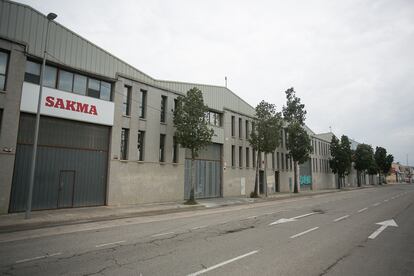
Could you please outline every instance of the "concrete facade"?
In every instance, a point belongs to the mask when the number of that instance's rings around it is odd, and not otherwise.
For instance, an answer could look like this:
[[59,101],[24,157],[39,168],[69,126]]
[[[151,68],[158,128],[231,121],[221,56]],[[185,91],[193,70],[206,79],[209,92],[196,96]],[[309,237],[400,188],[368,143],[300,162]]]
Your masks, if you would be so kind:
[[0,122],[0,197],[0,213],[5,213],[8,209],[10,197],[13,172],[15,158],[17,137],[20,112],[20,103],[26,57],[24,54],[25,48],[23,45],[18,44],[5,40],[0,39],[0,49],[8,54],[9,59],[8,62],[7,75],[5,89],[0,91],[0,109],[2,114],[2,118]]
[[[214,131],[213,143],[221,145],[221,196],[249,196],[254,189],[256,168],[254,152],[248,140],[255,114],[254,108],[226,87],[210,85],[157,80],[134,68],[56,22],[52,22],[48,48],[49,56],[48,63],[61,69],[111,83],[112,88],[110,101],[114,104],[113,122],[110,133],[106,195],[106,205],[122,205],[184,200],[185,164],[186,150],[179,147],[177,163],[173,161],[173,139],[175,130],[173,120],[174,99],[194,87],[202,90],[205,103],[212,111],[221,115],[221,125],[211,127]],[[0,50],[9,52],[9,63],[7,71],[7,82],[5,91],[0,91],[0,107],[2,114],[0,139],[0,213],[8,212],[15,159],[15,153],[20,112],[20,104],[27,60],[34,59],[40,62],[43,44],[44,32],[47,22],[44,15],[28,6],[4,0],[0,0]],[[293,163],[288,154],[285,132],[283,130],[281,144],[273,153],[259,156],[259,169],[264,175],[268,193],[293,191],[294,176]],[[306,127],[315,146],[309,162],[312,184],[301,188],[314,190],[335,188],[335,178],[328,166],[330,139],[325,135],[317,135]],[[143,160],[138,159],[138,131],[145,131]],[[121,156],[121,135],[123,129],[128,130],[126,159]],[[129,87],[129,114],[124,116],[124,88]],[[140,118],[141,91],[146,91],[145,118]],[[160,122],[162,96],[166,98],[166,122]],[[160,163],[160,135],[165,135],[164,151],[165,159]],[[69,50],[67,40],[73,45]],[[11,18],[10,13],[16,16]]]

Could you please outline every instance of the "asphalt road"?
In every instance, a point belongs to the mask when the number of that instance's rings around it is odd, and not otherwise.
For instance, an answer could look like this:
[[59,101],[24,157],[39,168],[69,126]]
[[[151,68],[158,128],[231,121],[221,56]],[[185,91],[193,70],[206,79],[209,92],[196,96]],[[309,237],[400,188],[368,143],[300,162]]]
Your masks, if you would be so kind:
[[0,274],[9,275],[222,275],[414,275],[414,185],[395,185],[268,202],[148,217],[142,217],[18,232],[0,235]]

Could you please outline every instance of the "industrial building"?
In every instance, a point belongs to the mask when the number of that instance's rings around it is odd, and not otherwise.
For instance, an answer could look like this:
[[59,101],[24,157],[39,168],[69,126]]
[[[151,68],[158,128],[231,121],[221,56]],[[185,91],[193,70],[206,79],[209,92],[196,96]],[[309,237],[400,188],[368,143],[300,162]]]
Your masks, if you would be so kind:
[[[189,194],[189,152],[175,142],[172,112],[176,98],[195,86],[203,92],[205,104],[210,108],[206,118],[214,132],[213,143],[200,153],[196,165],[197,176],[196,198],[239,196],[249,196],[254,187],[256,155],[248,141],[254,116],[254,108],[226,87],[210,85],[159,80],[155,79],[109,53],[58,23],[47,19],[45,15],[26,5],[4,0],[0,1],[0,213],[25,211],[26,205],[35,116],[39,91],[42,58],[45,46],[46,30],[49,23],[47,46],[47,60],[44,77],[37,162],[33,195],[33,210],[108,205],[123,205],[184,200]],[[274,153],[260,156],[260,192],[264,193],[266,186],[269,193],[293,191],[293,163],[286,148],[286,134],[282,131],[282,143]],[[307,129],[312,138],[314,150],[309,161],[300,166],[300,179],[301,189],[320,189],[335,188],[335,178],[328,166],[330,139],[321,137]]]

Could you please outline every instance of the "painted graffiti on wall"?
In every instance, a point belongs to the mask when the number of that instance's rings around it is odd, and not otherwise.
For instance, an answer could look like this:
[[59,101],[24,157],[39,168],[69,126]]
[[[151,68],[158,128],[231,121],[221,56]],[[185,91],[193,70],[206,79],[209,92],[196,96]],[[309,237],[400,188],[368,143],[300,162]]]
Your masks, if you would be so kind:
[[311,176],[305,175],[301,176],[300,177],[300,185],[310,185],[312,184],[312,180]]

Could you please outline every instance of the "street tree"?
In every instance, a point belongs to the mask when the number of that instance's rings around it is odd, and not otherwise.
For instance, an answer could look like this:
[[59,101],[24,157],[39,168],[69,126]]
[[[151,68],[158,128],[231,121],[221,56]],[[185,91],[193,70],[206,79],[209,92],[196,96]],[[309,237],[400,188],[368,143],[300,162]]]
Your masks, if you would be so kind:
[[211,141],[214,131],[210,128],[209,128],[205,119],[205,114],[208,110],[208,106],[204,104],[202,93],[203,92],[199,89],[195,87],[187,91],[186,96],[179,96],[177,99],[177,103],[173,113],[174,114],[173,121],[175,128],[176,126],[175,136],[178,142],[181,146],[190,150],[191,152],[191,171],[190,184],[191,182],[190,196],[187,202],[189,204],[196,204],[194,193],[196,179],[195,176],[195,159],[198,155],[199,151],[207,146]]
[[350,146],[351,144],[348,137],[346,135],[342,135],[341,140],[340,140],[333,136],[331,140],[331,154],[332,158],[328,161],[331,169],[333,173],[338,174],[338,181],[337,186],[339,190],[342,185],[341,183],[344,177],[350,173],[352,162],[352,152]]
[[370,167],[372,171],[373,154],[373,150],[371,146],[366,144],[359,144],[356,149],[354,155],[354,167],[357,171],[357,176],[358,186],[361,186],[360,179],[360,174],[363,173],[367,172]]
[[287,101],[285,106],[283,108],[283,117],[287,124],[287,149],[289,150],[289,154],[292,159],[294,163],[294,193],[299,193],[298,185],[297,168],[299,164],[303,164],[305,162],[310,158],[310,154],[312,150],[311,140],[308,134],[304,128],[306,116],[307,113],[305,109],[305,105],[301,103],[301,99],[297,97],[293,87],[285,91]]
[[[258,157],[262,152],[268,154],[275,151],[280,143],[280,136],[279,134],[282,127],[283,122],[281,113],[276,111],[276,105],[262,101],[255,107],[255,113],[254,126],[252,130],[251,134],[249,138],[249,142],[257,153],[256,175],[255,182],[255,188],[252,196],[257,197],[259,193],[258,188],[259,158]],[[267,183],[265,183],[265,187],[266,197],[267,195]],[[265,162],[267,162],[267,158],[265,158]],[[265,182],[267,178],[265,174]],[[268,166],[265,164],[265,168]]]
[[391,155],[387,155],[387,152],[385,148],[381,147],[376,147],[376,150],[374,156],[378,171],[380,179],[380,183],[382,182],[381,177],[382,173],[384,177],[384,181],[385,181],[385,177],[389,172],[391,168],[391,165],[393,161],[393,156]]

